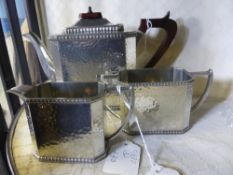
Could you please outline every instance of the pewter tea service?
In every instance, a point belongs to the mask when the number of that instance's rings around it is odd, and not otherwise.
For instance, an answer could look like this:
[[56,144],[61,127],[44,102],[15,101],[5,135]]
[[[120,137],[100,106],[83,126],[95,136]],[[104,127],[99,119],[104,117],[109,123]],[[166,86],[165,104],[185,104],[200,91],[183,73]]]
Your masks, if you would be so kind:
[[[45,46],[34,33],[25,34],[23,38],[31,43],[35,50],[44,73],[49,81],[44,83],[39,82],[35,85],[23,85],[10,89],[9,92],[18,96],[23,100],[36,157],[42,161],[95,163],[106,156],[109,143],[123,131],[129,134],[139,134],[138,128],[135,123],[129,122],[134,110],[141,114],[138,118],[143,134],[177,134],[184,133],[189,127],[190,113],[198,108],[206,98],[213,79],[213,70],[198,72],[189,72],[181,68],[151,69],[159,60],[171,43],[176,33],[177,27],[175,21],[169,19],[169,14],[162,19],[142,19],[138,31],[131,31],[125,30],[122,24],[112,24],[98,12],[93,12],[89,7],[89,12],[80,14],[81,19],[74,25],[66,28],[62,34],[49,36],[48,41],[48,46]],[[138,42],[149,28],[163,28],[166,32],[166,38],[143,69],[138,69],[136,53]],[[207,83],[204,92],[192,106],[193,96],[193,82],[196,76],[207,76]]]

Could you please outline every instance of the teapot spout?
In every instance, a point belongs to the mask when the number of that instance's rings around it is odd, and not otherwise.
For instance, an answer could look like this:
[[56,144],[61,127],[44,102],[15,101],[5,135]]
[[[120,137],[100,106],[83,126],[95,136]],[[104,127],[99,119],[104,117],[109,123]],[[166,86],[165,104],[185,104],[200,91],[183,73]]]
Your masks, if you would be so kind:
[[44,72],[47,78],[52,81],[56,81],[55,66],[54,66],[52,57],[49,54],[46,48],[37,35],[31,32],[30,33],[24,34],[23,35],[23,39],[26,41],[30,42],[34,48],[38,57],[39,61]]
[[25,100],[26,100],[26,96],[25,95],[34,87],[31,85],[19,85],[21,86],[17,86],[12,88],[8,90],[7,89],[7,93],[10,93],[15,95],[19,97],[20,99]]

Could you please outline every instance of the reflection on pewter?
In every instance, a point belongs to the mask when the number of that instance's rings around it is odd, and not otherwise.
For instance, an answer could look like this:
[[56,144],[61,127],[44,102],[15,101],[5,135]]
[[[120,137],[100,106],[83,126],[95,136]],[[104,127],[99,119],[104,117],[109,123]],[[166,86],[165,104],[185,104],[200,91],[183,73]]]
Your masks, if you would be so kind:
[[[51,83],[44,83],[34,86],[24,85],[13,88],[9,92],[17,95],[23,99],[28,119],[33,145],[35,149],[35,153],[38,158],[43,161],[68,162],[89,162],[89,163],[98,161],[106,155],[106,145],[104,129],[104,117],[110,111],[107,111],[105,105],[111,105],[110,101],[106,104],[106,99],[109,93],[114,95],[114,92],[110,92],[106,93],[105,85],[95,82],[86,83],[78,82],[55,82]],[[119,126],[117,130],[109,135],[110,138],[117,135],[121,131],[125,125],[123,121]]]
[[[38,56],[40,64],[47,76],[50,80],[65,81],[96,81],[96,75],[103,74],[107,72],[114,72],[131,68],[136,68],[138,64],[136,60],[136,46],[139,40],[147,30],[149,28],[145,19],[142,19],[138,31],[130,31],[124,30],[124,26],[121,24],[112,24],[105,18],[103,18],[101,12],[92,12],[91,8],[89,8],[89,12],[80,14],[81,19],[73,25],[65,29],[63,33],[56,35],[49,36],[48,41],[48,48],[49,52],[46,51],[46,48],[37,36],[32,33],[24,35],[24,39],[30,42],[34,47]],[[176,21],[169,19],[169,13],[164,18],[158,19],[146,19],[151,22],[150,28],[163,28],[167,35],[166,39],[162,42],[167,44],[162,44],[154,55],[149,61],[147,67],[153,67],[169,46],[175,36],[177,28]]]
[[[169,69],[141,69],[120,71],[119,75],[119,79],[120,83],[127,84],[130,86],[134,87],[135,95],[135,108],[142,114],[138,119],[141,127],[144,134],[173,134],[184,133],[189,127],[190,112],[196,110],[200,106],[207,96],[209,88],[212,82],[213,76],[212,70],[205,71],[201,72],[187,72],[185,69],[171,68]],[[207,84],[205,90],[196,103],[192,105],[192,95],[193,87],[192,83],[195,76],[204,76],[208,76]],[[126,131],[131,134],[138,134],[137,126],[134,124],[129,126]]]

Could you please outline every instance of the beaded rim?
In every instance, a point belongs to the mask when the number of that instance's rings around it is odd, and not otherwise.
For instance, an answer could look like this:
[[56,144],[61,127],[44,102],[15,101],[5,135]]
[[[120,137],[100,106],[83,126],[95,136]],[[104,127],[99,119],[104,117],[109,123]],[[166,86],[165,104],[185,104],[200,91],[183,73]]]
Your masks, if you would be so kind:
[[96,33],[101,33],[114,32],[123,31],[124,29],[122,24],[117,24],[119,25],[112,25],[102,26],[86,27],[75,27],[77,26],[67,28],[64,33],[65,34],[80,34],[93,33],[98,34]]
[[[183,134],[189,130],[191,128],[188,126],[183,129],[179,130],[156,130],[152,131],[148,130],[142,131],[143,134],[148,135],[158,135],[163,134],[168,135],[172,134],[171,135]],[[132,131],[128,129],[125,129],[124,132],[130,135],[138,135],[141,134],[137,131]]]
[[80,40],[97,39],[118,39],[130,37],[135,37],[137,34],[138,33],[134,31],[131,31],[127,32],[114,32],[96,33],[87,33],[67,34],[57,35],[49,37],[49,40],[56,41],[73,41]]
[[107,153],[107,148],[104,153],[96,157],[92,158],[83,158],[79,157],[81,158],[73,157],[66,157],[50,156],[40,156],[36,153],[33,154],[39,161],[46,162],[64,163],[95,163],[101,160],[106,157]]
[[89,98],[28,98],[24,101],[27,103],[52,103],[69,104],[89,103],[92,103],[103,99],[103,96],[99,96],[101,95],[98,96]]

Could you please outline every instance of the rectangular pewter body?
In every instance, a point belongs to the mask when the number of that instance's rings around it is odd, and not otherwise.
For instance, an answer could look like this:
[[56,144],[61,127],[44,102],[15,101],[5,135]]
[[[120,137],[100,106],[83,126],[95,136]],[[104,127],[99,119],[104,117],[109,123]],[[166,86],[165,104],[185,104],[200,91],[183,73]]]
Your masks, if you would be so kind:
[[50,38],[49,43],[49,49],[54,59],[54,63],[56,71],[56,77],[58,81],[80,81],[84,82],[96,81],[96,75],[103,74],[107,72],[114,72],[126,69],[127,60],[130,50],[134,50],[135,45],[127,44],[130,40],[135,34],[127,34],[99,34],[83,36],[75,35],[67,35],[57,36],[57,38]]
[[[134,87],[135,91],[135,107],[141,114],[138,119],[141,128],[144,134],[173,134],[184,133],[189,127],[190,112],[191,108],[192,98],[192,78],[184,69],[170,68],[172,69],[160,70],[154,69],[134,70],[120,71],[119,78],[120,82],[126,83]],[[131,125],[125,130],[130,134],[138,134],[138,129],[135,123]]]
[[42,161],[69,162],[87,162],[91,163],[96,161],[105,155],[105,141],[103,127],[104,116],[103,103],[103,98],[101,95],[101,87],[96,83],[77,83],[72,82],[68,83],[46,83],[36,86],[25,95],[26,99],[25,105],[30,129],[32,137],[32,141],[36,151],[36,156]]

